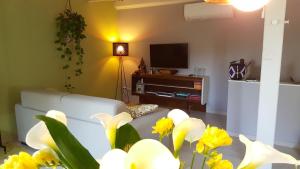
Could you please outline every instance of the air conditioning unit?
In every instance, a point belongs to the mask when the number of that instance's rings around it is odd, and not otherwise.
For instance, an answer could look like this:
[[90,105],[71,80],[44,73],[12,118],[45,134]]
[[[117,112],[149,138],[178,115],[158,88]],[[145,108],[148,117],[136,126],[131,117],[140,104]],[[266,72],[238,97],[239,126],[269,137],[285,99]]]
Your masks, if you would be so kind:
[[231,5],[222,5],[203,3],[194,3],[192,4],[186,4],[184,7],[184,16],[187,21],[200,19],[199,20],[218,19],[233,18],[234,14],[233,9]]

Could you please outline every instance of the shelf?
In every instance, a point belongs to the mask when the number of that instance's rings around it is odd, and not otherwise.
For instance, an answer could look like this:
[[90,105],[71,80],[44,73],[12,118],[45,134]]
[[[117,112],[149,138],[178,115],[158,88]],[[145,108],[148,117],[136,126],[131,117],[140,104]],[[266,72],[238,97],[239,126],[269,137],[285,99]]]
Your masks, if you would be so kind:
[[165,87],[174,88],[183,89],[187,89],[201,91],[201,89],[197,89],[190,87],[177,86],[169,85],[156,84],[148,83],[144,83],[144,85],[152,86]]
[[[187,76],[167,75],[156,74],[152,75],[146,74],[139,75],[134,73],[132,76],[132,94],[139,96],[139,103],[142,104],[159,104],[157,105],[173,108],[177,108],[187,110],[189,113],[190,109],[202,112],[206,112],[206,103],[202,105],[203,86],[205,85],[204,81],[204,77],[191,77]],[[156,95],[157,92],[176,93],[189,93],[195,95],[200,95],[200,100],[191,100],[185,97],[168,97]],[[135,92],[137,83],[143,79],[144,86],[144,90],[145,94],[140,94]],[[145,92],[156,92],[153,94]]]
[[168,99],[175,100],[183,101],[191,103],[197,103],[201,104],[201,100],[196,101],[194,100],[190,100],[186,98],[180,97],[169,97],[159,96],[154,94],[150,94],[148,93],[142,94],[134,92],[133,95],[142,96],[148,96],[160,98],[164,98]]

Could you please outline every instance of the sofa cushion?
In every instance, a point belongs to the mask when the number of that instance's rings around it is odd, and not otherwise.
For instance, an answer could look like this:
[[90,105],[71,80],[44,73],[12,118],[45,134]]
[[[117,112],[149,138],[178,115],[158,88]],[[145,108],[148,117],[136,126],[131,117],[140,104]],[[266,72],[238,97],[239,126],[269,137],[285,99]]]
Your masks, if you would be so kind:
[[55,109],[59,107],[61,103],[61,99],[65,96],[71,94],[69,93],[56,91],[54,90],[41,90],[35,89],[37,90],[23,90],[21,93],[21,102],[22,106],[33,109],[46,112],[50,110]]
[[137,118],[142,116],[153,112],[158,109],[158,105],[152,104],[140,104],[142,105],[127,106],[127,108],[129,111],[129,112],[133,118]]

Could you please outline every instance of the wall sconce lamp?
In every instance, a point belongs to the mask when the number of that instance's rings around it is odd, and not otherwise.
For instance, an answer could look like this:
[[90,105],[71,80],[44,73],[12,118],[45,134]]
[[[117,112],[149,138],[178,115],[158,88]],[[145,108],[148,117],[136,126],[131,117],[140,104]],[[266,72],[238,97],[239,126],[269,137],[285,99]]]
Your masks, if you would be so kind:
[[[129,94],[127,84],[125,71],[123,63],[123,57],[125,56],[129,56],[129,45],[128,43],[120,42],[116,42],[118,43],[113,43],[113,56],[118,56],[119,58],[119,64],[117,78],[115,95],[115,99],[117,99],[119,89],[120,91],[121,93],[121,100],[128,104],[129,100]],[[121,81],[120,83],[121,85],[120,90],[119,88],[119,81]],[[122,99],[125,95],[127,100]]]

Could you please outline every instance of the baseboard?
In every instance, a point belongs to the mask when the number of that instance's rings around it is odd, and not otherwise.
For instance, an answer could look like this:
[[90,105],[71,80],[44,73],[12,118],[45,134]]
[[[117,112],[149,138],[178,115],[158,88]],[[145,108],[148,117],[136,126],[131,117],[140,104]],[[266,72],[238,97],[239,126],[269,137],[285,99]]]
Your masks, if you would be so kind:
[[207,111],[208,114],[213,114],[218,115],[227,116],[227,113],[225,112],[223,112],[211,111]]

